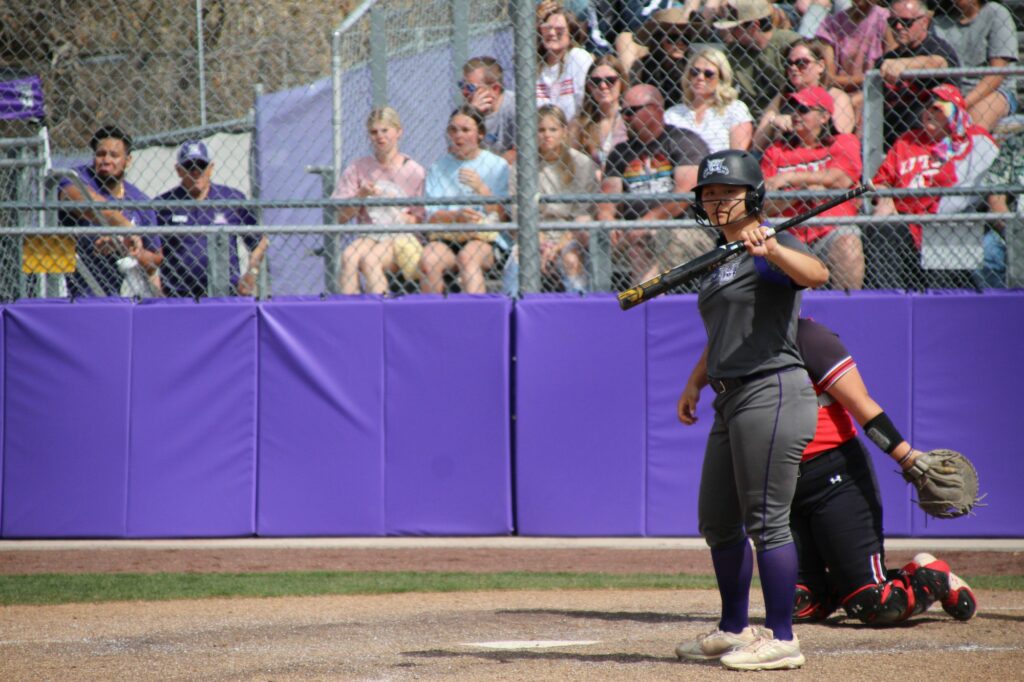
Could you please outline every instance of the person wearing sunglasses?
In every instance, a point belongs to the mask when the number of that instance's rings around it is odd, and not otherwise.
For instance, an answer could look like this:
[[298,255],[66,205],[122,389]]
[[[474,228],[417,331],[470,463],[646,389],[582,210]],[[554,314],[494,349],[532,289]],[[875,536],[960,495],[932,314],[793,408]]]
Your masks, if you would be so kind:
[[605,162],[613,147],[627,139],[626,125],[620,113],[620,99],[623,92],[630,84],[623,65],[616,55],[605,55],[597,58],[588,72],[585,98],[581,110],[571,122],[569,134],[573,147],[589,155],[597,165],[599,177]]
[[[874,178],[877,188],[977,187],[976,195],[881,197],[876,200],[874,215],[962,213],[979,210],[984,199],[984,179],[999,153],[998,145],[989,133],[972,121],[965,99],[956,87],[946,84],[929,91],[930,100],[922,110],[917,127],[900,136],[889,149]],[[982,266],[984,257],[984,226],[981,222],[935,223],[922,230],[922,225],[895,222],[865,228],[865,253],[868,265],[867,281],[870,286],[887,289],[978,288],[975,271]]]
[[515,162],[515,142],[516,132],[515,109],[515,92],[504,89],[504,73],[501,65],[493,56],[480,56],[469,59],[463,67],[463,78],[458,84],[466,103],[477,109],[484,118],[487,133],[481,147],[501,156],[511,163]]
[[825,84],[828,77],[824,52],[824,47],[820,42],[801,39],[790,45],[786,53],[786,63],[788,84],[782,93],[774,99],[760,120],[754,135],[754,149],[763,150],[782,134],[792,131],[792,118],[781,111],[787,98],[794,92],[811,87],[826,87],[835,105],[831,122],[834,129],[841,133],[852,133],[855,127],[855,115],[850,96],[838,87],[829,87]]
[[785,52],[789,45],[800,39],[800,35],[792,30],[776,28],[772,22],[773,12],[772,4],[766,0],[735,0],[727,19],[714,22],[714,26],[725,40],[729,61],[733,68],[735,81],[741,98],[748,106],[754,119],[759,120],[774,99],[787,86],[786,74]]
[[724,52],[715,48],[704,48],[690,58],[684,79],[684,102],[666,110],[665,122],[669,125],[694,131],[701,136],[712,152],[728,148],[746,150],[750,148],[753,127],[749,109],[738,97],[738,93],[732,84],[732,69]]
[[[965,67],[1005,67],[1019,61],[1020,47],[1014,17],[1004,5],[990,0],[953,0],[954,10],[947,15],[935,17],[935,33],[953,46]],[[987,130],[993,130],[1000,119],[1017,112],[1017,79],[1013,76],[990,75],[986,76],[966,76],[963,80],[964,97],[974,122]]]
[[696,38],[696,33],[691,29],[688,19],[689,12],[679,7],[654,12],[638,33],[642,42],[649,50],[648,54],[634,63],[630,73],[632,82],[651,84],[658,88],[664,98],[666,107],[670,107],[683,102],[683,84],[687,60],[687,53],[691,41]]
[[538,107],[550,104],[557,106],[563,110],[568,120],[572,120],[582,103],[585,91],[585,80],[588,71],[593,62],[593,56],[576,45],[576,39],[580,34],[580,28],[573,15],[560,6],[555,6],[552,11],[539,17],[537,50],[538,54],[538,73],[536,83],[536,98]]
[[[783,109],[792,119],[792,131],[766,149],[760,162],[770,196],[766,204],[767,215],[790,217],[810,210],[826,200],[788,200],[781,190],[849,189],[858,183],[862,172],[860,140],[854,135],[836,131],[831,122],[836,108],[830,94],[818,86],[798,90],[787,97]],[[810,252],[827,264],[831,273],[830,284],[833,289],[849,290],[862,289],[864,277],[864,258],[860,229],[856,226],[797,226],[792,233],[806,244]],[[852,217],[858,213],[858,201],[846,202],[823,213],[821,217]]]
[[898,46],[884,54],[872,67],[880,70],[885,84],[884,138],[887,145],[891,144],[898,136],[914,127],[920,116],[928,92],[944,83],[954,84],[958,89],[962,86],[960,77],[903,79],[901,75],[905,71],[913,69],[941,69],[959,67],[961,62],[955,49],[932,30],[932,14],[923,0],[895,0],[890,6],[889,26]]
[[[688,208],[688,202],[645,199],[643,195],[686,193],[696,184],[696,166],[707,153],[707,146],[697,133],[665,125],[663,97],[656,87],[648,84],[639,84],[627,89],[620,110],[628,128],[628,139],[613,149],[605,165],[601,189],[603,194],[628,194],[637,198],[618,203],[609,202],[598,204],[597,220],[615,220],[662,221],[677,218]],[[611,239],[616,255],[629,262],[631,282],[645,281],[660,271],[706,252],[714,245],[708,234],[696,228],[681,230],[656,230],[643,226],[638,229],[612,231]]]

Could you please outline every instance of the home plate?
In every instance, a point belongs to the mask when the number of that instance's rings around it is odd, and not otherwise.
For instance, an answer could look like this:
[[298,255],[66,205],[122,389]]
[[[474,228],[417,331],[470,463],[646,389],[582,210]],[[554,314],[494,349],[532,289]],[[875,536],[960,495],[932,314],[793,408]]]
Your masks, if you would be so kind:
[[600,642],[596,640],[580,640],[576,641],[560,640],[519,640],[514,641],[473,642],[463,643],[460,645],[494,649],[511,650],[515,650],[592,645]]

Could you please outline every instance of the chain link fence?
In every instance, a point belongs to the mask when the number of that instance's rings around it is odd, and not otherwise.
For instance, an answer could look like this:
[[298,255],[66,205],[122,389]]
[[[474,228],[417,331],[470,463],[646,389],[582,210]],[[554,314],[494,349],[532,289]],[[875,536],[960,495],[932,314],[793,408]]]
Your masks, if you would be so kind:
[[869,179],[880,189],[875,198],[839,207],[793,230],[830,268],[833,289],[1018,288],[1024,283],[1024,207],[1016,200],[1024,180],[1024,119],[1016,111],[1021,4],[834,1],[705,0],[693,2],[469,0],[238,3],[208,0],[122,3],[12,3],[0,9],[0,297],[302,295],[621,290],[713,248],[717,233],[693,219],[691,191],[702,156],[726,148],[748,149],[760,158],[766,179],[765,216],[777,223]]

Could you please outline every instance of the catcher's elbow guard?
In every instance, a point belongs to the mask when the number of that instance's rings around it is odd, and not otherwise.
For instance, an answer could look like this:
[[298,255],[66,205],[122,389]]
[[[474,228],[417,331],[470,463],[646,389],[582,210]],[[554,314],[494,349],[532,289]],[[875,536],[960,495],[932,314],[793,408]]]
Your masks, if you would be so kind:
[[887,414],[884,411],[864,424],[864,429],[865,433],[875,445],[884,452],[891,454],[899,444],[905,440],[901,434],[891,421]]

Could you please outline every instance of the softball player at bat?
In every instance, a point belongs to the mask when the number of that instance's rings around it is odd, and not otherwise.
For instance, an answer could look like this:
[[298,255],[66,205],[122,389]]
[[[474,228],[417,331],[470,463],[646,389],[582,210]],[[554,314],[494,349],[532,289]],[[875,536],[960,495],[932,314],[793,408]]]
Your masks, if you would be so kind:
[[817,432],[804,452],[791,514],[791,526],[799,556],[799,577],[794,605],[795,621],[822,621],[841,605],[849,616],[874,626],[900,622],[940,601],[945,611],[958,620],[970,620],[977,608],[972,589],[949,569],[949,565],[929,554],[919,554],[901,570],[886,573],[884,558],[881,500],[870,456],[856,434],[853,419],[862,425],[869,438],[906,470],[919,454],[902,436],[882,409],[870,396],[851,355],[836,334],[819,322],[800,318],[797,336],[798,346],[819,399]]
[[[697,304],[709,339],[678,401],[678,417],[685,424],[694,424],[700,391],[707,384],[715,391],[714,417],[705,452],[699,492],[698,515],[701,532],[710,548],[722,604],[720,620],[715,630],[679,645],[675,651],[681,659],[719,660],[727,668],[745,670],[798,668],[806,662],[791,626],[797,570],[797,554],[790,529],[789,518],[801,454],[815,432],[817,402],[795,342],[802,288],[825,284],[830,272],[796,237],[783,233],[767,239],[761,221],[765,187],[760,165],[750,153],[726,149],[703,158],[698,168],[695,209],[698,219],[716,227],[726,241],[743,240],[746,250],[703,277]],[[754,629],[749,625],[748,606],[753,563],[750,538],[755,545],[766,611],[765,628]]]

